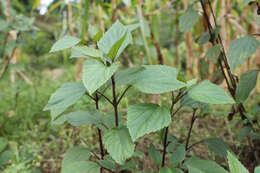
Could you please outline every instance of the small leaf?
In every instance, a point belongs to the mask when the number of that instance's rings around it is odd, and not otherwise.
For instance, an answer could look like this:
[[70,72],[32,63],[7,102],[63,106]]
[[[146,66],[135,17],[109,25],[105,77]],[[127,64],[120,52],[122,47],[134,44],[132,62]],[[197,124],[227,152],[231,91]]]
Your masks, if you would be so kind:
[[180,163],[184,160],[186,155],[186,151],[184,145],[180,145],[172,154],[170,158],[170,162],[172,165],[176,165]]
[[62,50],[73,47],[74,46],[80,42],[81,40],[75,37],[74,37],[67,35],[65,36],[56,42],[52,47],[50,51],[50,52],[54,52]]
[[113,60],[116,56],[116,55],[118,52],[120,48],[125,40],[128,33],[127,30],[126,30],[124,35],[123,35],[121,39],[120,39],[113,45],[108,54],[109,57]]
[[212,151],[216,154],[221,155],[219,156],[225,157],[227,156],[227,152],[232,150],[229,147],[222,139],[218,138],[207,138],[209,139],[205,139],[204,141],[205,145],[206,143],[207,145],[211,151]]
[[127,128],[126,127],[122,127],[120,128],[111,129],[104,135],[103,139],[104,141],[104,145],[108,152],[111,156],[117,163],[122,164],[126,161],[125,160],[129,158],[133,155],[135,146],[133,142],[132,141]]
[[242,74],[239,81],[236,91],[235,95],[236,99],[236,101],[240,102],[244,102],[248,97],[249,96],[251,91],[255,88],[257,82],[258,72],[260,71],[256,70],[251,70]]
[[141,137],[146,134],[157,131],[169,125],[171,121],[171,116],[169,110],[165,107],[160,107],[159,105],[153,104],[137,104],[129,107],[127,113],[127,126],[129,130],[131,137],[134,141],[140,137]]
[[88,31],[91,37],[94,41],[99,41],[102,36],[102,34],[103,34],[101,29],[99,29],[92,25],[89,25],[88,27]]
[[228,162],[231,173],[249,173],[248,171],[240,162],[234,155],[229,152],[228,151],[227,159],[228,157]]
[[68,107],[74,104],[85,94],[86,90],[83,84],[79,83],[65,83],[54,93],[51,96],[48,102],[48,103],[43,110],[45,111],[47,110],[51,110],[51,112],[52,120],[53,120],[59,115],[65,111]]
[[160,152],[157,150],[153,144],[150,144],[149,151],[148,149],[149,156],[152,160],[152,161],[158,165],[158,166],[161,165],[162,159]]
[[213,104],[233,104],[235,103],[233,99],[220,87],[219,86],[214,84],[207,80],[205,80],[200,83],[192,88],[191,89],[188,93],[189,96],[193,99],[204,103]]
[[[111,59],[118,58],[119,56],[122,52],[128,45],[132,41],[132,37],[130,32],[126,30],[128,28],[118,21],[116,21],[112,26],[103,36],[98,42],[97,44],[99,49],[103,51],[106,54],[112,56]],[[115,46],[114,48],[113,50],[113,46]],[[111,53],[109,52],[113,52],[113,54]],[[114,45],[117,44],[118,42],[118,45]],[[122,38],[125,37],[124,39]]]
[[212,47],[209,49],[208,50],[206,53],[206,57],[213,63],[216,63],[219,56],[221,52],[221,46],[219,44],[215,45],[214,47]]
[[189,7],[185,12],[180,18],[180,24],[179,22],[180,27],[180,31],[184,33],[188,32],[193,27],[197,21],[199,17],[199,16],[198,12],[193,10],[192,7]]
[[163,93],[177,90],[186,86],[186,84],[178,80],[177,79],[178,74],[178,70],[174,68],[168,66],[160,65],[146,65],[144,70],[140,71],[142,72],[137,73],[137,79],[133,86],[140,90],[142,92],[152,94],[159,94]]
[[189,173],[221,173],[228,173],[225,169],[218,165],[216,162],[208,160],[202,160],[196,157],[191,157],[190,159],[185,162],[185,166],[187,166],[189,171]]
[[173,168],[171,169],[173,173],[184,173],[181,169],[177,168]]
[[94,92],[109,80],[115,72],[120,64],[120,62],[116,62],[112,64],[108,67],[106,66],[102,63],[96,60],[90,59],[89,59],[85,61],[83,65],[83,81],[84,85],[89,93],[90,94],[94,93]]
[[210,38],[211,38],[209,32],[204,32],[199,38],[197,42],[199,45],[202,45],[208,42],[209,42]]
[[259,41],[257,41],[254,37],[250,36],[246,36],[232,41],[230,44],[228,54],[228,58],[230,65],[231,71],[234,71],[237,66],[242,64],[247,58],[255,53],[259,46]]

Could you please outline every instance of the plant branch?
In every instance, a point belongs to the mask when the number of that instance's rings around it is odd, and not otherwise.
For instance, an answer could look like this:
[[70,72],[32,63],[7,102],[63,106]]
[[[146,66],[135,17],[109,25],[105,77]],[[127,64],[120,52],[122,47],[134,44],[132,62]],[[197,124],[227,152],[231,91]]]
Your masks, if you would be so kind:
[[114,108],[115,116],[115,124],[117,128],[119,124],[118,115],[118,106],[116,94],[116,86],[115,82],[114,75],[111,77],[112,83],[112,88],[113,100],[112,104]]
[[167,147],[167,142],[168,130],[169,126],[168,127],[167,126],[165,130],[164,141],[163,145],[164,145],[163,151],[162,162],[161,167],[164,167],[165,165],[166,152],[168,151],[166,151]]
[[[102,139],[102,134],[100,129],[98,128],[97,129],[98,131],[99,143],[100,148],[101,160],[105,159],[104,158],[104,154],[105,156],[104,151]],[[96,109],[99,110],[99,98],[97,92],[95,94],[95,99],[94,97],[95,101]],[[101,166],[100,171],[100,173],[103,173],[103,169]]]
[[113,103],[109,98],[99,91],[97,90],[96,92],[100,95],[104,97],[107,101],[113,105]]
[[131,89],[131,85],[127,87],[117,101],[117,103],[118,105],[128,90],[130,87]]
[[188,147],[190,139],[193,126],[196,119],[196,115],[195,117],[196,113],[196,110],[198,109],[194,109],[193,112],[193,114],[191,120],[189,129],[188,134],[186,141],[185,148],[187,152],[188,148]]

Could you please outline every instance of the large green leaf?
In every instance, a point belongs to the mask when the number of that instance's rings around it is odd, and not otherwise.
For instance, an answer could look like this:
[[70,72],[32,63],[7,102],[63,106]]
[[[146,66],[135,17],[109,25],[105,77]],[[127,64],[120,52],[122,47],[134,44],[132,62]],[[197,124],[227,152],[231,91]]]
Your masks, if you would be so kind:
[[204,81],[203,81],[197,85],[191,88],[191,89],[188,93],[189,96],[193,99],[204,103],[215,104],[231,104],[235,103],[233,99],[220,87],[219,86],[214,84],[207,80],[206,80]]
[[83,65],[83,81],[84,85],[89,93],[90,94],[94,93],[94,92],[109,80],[115,72],[120,64],[120,62],[116,62],[110,65],[111,66],[106,66],[102,63],[96,60],[92,59],[89,59],[85,61]]
[[199,15],[197,11],[193,10],[192,6],[191,8],[190,6],[180,18],[180,24],[179,22],[180,30],[180,31],[184,33],[188,32],[195,24],[197,21],[199,17]]
[[178,80],[177,79],[178,74],[178,70],[174,68],[168,66],[160,65],[146,65],[144,70],[136,74],[137,79],[136,79],[134,84],[132,85],[135,87],[141,91],[141,92],[153,94],[158,94],[167,92],[177,90],[186,86],[186,84]]
[[122,128],[117,128],[111,129],[104,135],[103,139],[105,148],[106,148],[108,152],[117,163],[122,164],[126,161],[125,160],[129,158],[133,155],[135,146],[130,136],[127,128],[125,127],[120,127]]
[[157,164],[159,167],[161,165],[162,159],[160,152],[156,149],[154,145],[151,143],[149,148],[148,151],[149,155],[153,162]]
[[[62,173],[69,173],[69,170],[73,170],[79,173],[85,173],[82,169],[81,171],[83,172],[79,172],[80,170],[81,169],[76,169],[75,164],[76,164],[83,161],[84,162],[88,161],[89,157],[90,157],[90,153],[88,149],[81,147],[72,147],[74,148],[70,148],[66,153],[65,157],[63,158],[62,165]],[[84,167],[84,164],[80,164],[80,166]]]
[[155,104],[137,104],[129,107],[127,113],[127,126],[129,130],[131,137],[135,142],[137,138],[141,137],[146,134],[157,131],[169,125],[171,121],[171,116],[169,110],[165,107],[160,107],[159,105]]
[[248,171],[240,162],[234,155],[229,152],[228,153],[227,157],[228,159],[229,168],[231,172],[232,173],[249,173]]
[[260,173],[260,166],[259,166],[255,168],[254,173]]
[[[144,67],[133,67],[131,68],[124,69],[122,70],[118,70],[115,74],[115,81],[116,85],[132,85],[137,81],[138,77],[138,73],[142,71],[143,69],[144,71]],[[111,81],[110,82],[111,84]]]
[[258,72],[260,71],[256,70],[251,70],[242,74],[239,81],[236,91],[235,95],[236,101],[240,102],[244,102],[248,97],[249,96],[251,91],[255,88],[257,82]]
[[85,46],[74,46],[73,48],[72,46],[72,51],[71,58],[86,58],[88,57],[93,58],[97,58],[102,59],[103,55],[103,52],[94,48]]
[[230,148],[222,139],[218,138],[207,138],[209,139],[205,139],[204,142],[204,143],[208,145],[209,149],[214,152],[214,153],[219,155],[223,157],[226,157],[227,156],[227,152],[232,150]]
[[86,161],[80,161],[76,162],[73,162],[73,163],[66,166],[62,169],[62,173],[96,173],[100,172],[100,166],[98,165],[94,162]]
[[54,93],[51,96],[48,102],[48,103],[43,110],[51,110],[51,115],[53,120],[60,114],[64,112],[68,107],[74,104],[83,96],[86,91],[86,90],[83,84],[79,83],[65,83]]
[[[60,124],[65,122],[66,121],[72,125],[75,126],[80,126],[93,124],[97,124],[102,122],[102,117],[101,113],[96,110],[97,109],[91,109],[93,110],[85,111],[78,111],[69,113],[62,116],[58,118],[55,122],[55,124]],[[60,123],[57,122],[61,121],[60,122]]]
[[187,166],[189,171],[189,173],[228,173],[227,171],[216,163],[212,161],[208,160],[202,160],[196,157],[193,157],[191,158],[185,162],[185,166]]
[[171,165],[175,165],[180,163],[185,159],[186,153],[185,147],[184,145],[180,145],[172,154],[170,160]]
[[122,52],[128,45],[132,40],[132,38],[131,33],[126,29],[128,28],[118,21],[116,21],[103,36],[98,42],[97,44],[99,49],[100,49],[110,57],[111,59],[118,58],[119,56]]
[[81,40],[75,37],[74,37],[67,35],[65,36],[56,42],[52,47],[50,51],[50,52],[54,52],[62,50],[73,47],[74,46],[80,42]]
[[255,53],[258,48],[260,44],[259,43],[254,37],[250,36],[246,36],[232,41],[230,44],[228,53],[228,57],[230,65],[231,71],[234,71],[236,67],[244,62],[247,58]]

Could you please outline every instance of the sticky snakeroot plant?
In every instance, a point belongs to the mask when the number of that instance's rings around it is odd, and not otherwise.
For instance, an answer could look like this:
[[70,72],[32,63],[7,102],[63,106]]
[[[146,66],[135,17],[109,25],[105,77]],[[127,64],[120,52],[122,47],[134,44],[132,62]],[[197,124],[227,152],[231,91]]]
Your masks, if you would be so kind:
[[[87,58],[83,65],[82,83],[75,82],[63,84],[51,97],[44,110],[50,110],[53,124],[61,124],[67,122],[73,126],[78,126],[93,125],[97,130],[100,153],[93,153],[89,148],[81,146],[76,146],[68,150],[62,162],[62,173],[87,173],[110,172],[147,172],[137,165],[136,160],[141,160],[140,152],[135,151],[135,143],[142,137],[153,132],[158,132],[162,145],[161,150],[156,149],[152,143],[149,147],[149,155],[158,168],[153,172],[168,173],[181,173],[184,169],[190,172],[213,173],[226,173],[227,171],[216,163],[208,160],[202,160],[196,157],[186,158],[190,150],[195,144],[189,145],[193,125],[196,119],[201,117],[207,114],[208,104],[234,104],[235,102],[223,89],[207,80],[197,83],[196,79],[186,81],[179,75],[178,70],[169,66],[161,65],[146,65],[119,70],[120,62],[118,59],[123,50],[131,43],[132,39],[131,31],[139,27],[138,24],[129,25],[125,26],[118,21],[102,36],[100,31],[94,31],[93,37],[96,42],[96,46],[88,46],[82,45],[80,39],[70,36],[66,36],[55,43],[52,47],[51,52],[72,48],[71,58]],[[126,123],[120,115],[119,110],[119,103],[131,87],[133,87],[146,94],[159,94],[168,93],[171,99],[169,107],[152,103],[138,103],[128,107],[126,117]],[[175,114],[183,107],[189,107],[192,111],[192,116],[186,140],[179,140],[174,136],[169,134],[170,128],[170,124],[173,122]],[[211,138],[200,141],[208,145],[211,150],[217,154],[224,157],[229,156],[231,167],[230,169],[232,173],[239,173],[232,170],[239,169],[238,162],[233,155],[229,153],[230,149],[221,139],[215,138]],[[79,111],[63,114],[66,109],[77,102],[82,96],[86,96],[93,100],[93,109],[85,111],[79,110]],[[114,114],[112,116],[103,114],[99,109],[99,102],[102,97],[112,105]],[[118,93],[117,86],[125,86],[125,90],[121,93]],[[105,95],[109,89],[112,93],[112,99]]]

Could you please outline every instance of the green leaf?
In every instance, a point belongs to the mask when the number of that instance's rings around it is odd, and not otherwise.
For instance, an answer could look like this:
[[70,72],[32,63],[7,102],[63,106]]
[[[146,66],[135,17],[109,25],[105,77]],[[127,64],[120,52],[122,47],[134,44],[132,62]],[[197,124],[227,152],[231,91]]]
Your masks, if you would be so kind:
[[62,168],[62,173],[96,173],[100,172],[100,166],[98,166],[95,162],[85,161],[77,161],[79,162],[74,162],[68,165],[63,169]]
[[73,47],[74,46],[80,42],[81,40],[75,37],[74,37],[67,35],[65,36],[56,42],[52,47],[50,51],[50,52],[54,52],[62,50]]
[[166,166],[165,166],[161,168],[160,167],[159,173],[174,173],[171,169]]
[[220,44],[218,44],[213,47],[209,48],[207,52],[206,51],[206,56],[212,63],[216,63],[219,56],[221,52],[221,48]]
[[152,161],[158,165],[159,167],[161,165],[162,159],[160,152],[156,149],[154,145],[151,143],[149,149],[148,150],[149,156],[152,160]]
[[260,173],[260,166],[257,166],[254,171],[254,173]]
[[228,151],[227,159],[228,157],[228,162],[231,173],[249,173],[248,171],[240,162],[234,155],[229,152]]
[[199,38],[197,42],[199,45],[202,45],[208,42],[210,39],[211,38],[209,32],[204,32]]
[[180,145],[172,154],[170,158],[170,161],[171,165],[176,165],[180,163],[185,159],[186,153],[185,147],[184,145]]
[[5,149],[8,144],[8,140],[6,138],[0,137],[0,153]]
[[136,77],[137,77],[136,82],[132,85],[141,91],[142,92],[152,94],[158,94],[172,91],[177,90],[186,86],[186,84],[178,80],[177,79],[178,74],[178,70],[174,68],[168,66],[160,65],[146,65],[144,70],[138,73]]
[[99,29],[92,25],[89,25],[88,27],[88,31],[91,37],[94,41],[99,41],[102,36],[102,34],[103,34],[101,29]]
[[127,128],[125,127],[120,127],[122,128],[117,128],[111,129],[105,134],[103,138],[104,142],[104,145],[108,152],[111,156],[117,163],[122,164],[126,161],[125,160],[129,158],[133,155],[135,146],[130,136]]
[[102,59],[103,55],[103,52],[94,48],[89,47],[85,46],[74,46],[73,48],[72,46],[72,51],[71,58],[86,58],[88,57],[93,58],[97,58]]
[[[65,156],[62,162],[62,173],[69,173],[72,169],[73,171],[71,172],[76,172],[81,173],[79,168],[78,170],[77,168],[79,167],[74,167],[77,165],[77,166],[81,167],[85,167],[83,163],[87,163],[86,162],[89,158],[90,157],[90,153],[88,149],[81,147],[74,147],[72,148],[71,148],[67,151]],[[84,171],[82,170],[81,169],[82,173],[85,173]],[[79,162],[82,164],[78,165],[77,164],[79,163]]]
[[216,154],[218,154],[220,156],[225,157],[227,156],[227,152],[232,150],[230,148],[222,139],[218,138],[207,138],[209,139],[205,139],[204,142],[208,146],[210,150]]
[[193,10],[192,6],[191,8],[190,6],[180,18],[180,24],[179,22],[180,27],[180,31],[184,33],[188,32],[193,27],[197,21],[199,17],[199,15],[197,11]]
[[62,113],[70,106],[74,104],[85,94],[86,90],[83,84],[79,83],[65,83],[54,93],[51,96],[48,102],[48,103],[43,110],[45,111],[47,110],[51,110],[52,121],[53,120],[58,116],[58,115]]
[[69,113],[64,115],[57,119],[57,120],[61,118],[62,118],[69,122],[71,125],[76,126],[81,126],[86,125],[97,124],[102,122],[102,117],[101,113],[96,110],[97,109],[91,109],[93,110],[85,111],[78,111]]
[[236,101],[240,102],[244,102],[248,97],[249,96],[251,91],[255,88],[257,82],[258,74],[259,71],[257,70],[251,70],[242,74],[239,81],[236,91],[235,95]]
[[233,104],[235,103],[233,99],[220,87],[219,86],[214,84],[207,80],[205,80],[193,87],[191,89],[188,93],[189,96],[193,99],[197,101],[199,101],[203,103],[216,104]]
[[140,27],[140,23],[135,23],[137,24],[131,24],[126,26],[129,32],[130,31],[131,32],[135,30],[139,27]]
[[96,60],[90,59],[89,59],[85,61],[83,65],[83,81],[84,85],[89,93],[90,94],[94,93],[94,92],[109,80],[115,72],[120,64],[120,62],[116,62],[110,65],[109,67],[104,65],[104,64]]
[[[144,67],[132,67],[130,68],[125,69],[121,70],[118,70],[115,74],[115,81],[116,85],[130,85],[130,84],[132,85],[137,81],[138,77],[138,73],[142,71],[143,69],[144,71]],[[111,81],[110,82],[111,84]]]
[[246,36],[232,41],[230,44],[228,54],[228,58],[230,65],[231,71],[234,71],[237,66],[242,64],[247,58],[255,53],[259,46],[259,41],[257,41],[254,37],[250,36]]
[[98,162],[102,167],[112,170],[116,169],[115,161],[114,164],[112,161],[106,160],[98,160]]
[[185,166],[187,166],[189,171],[189,173],[228,173],[225,169],[218,165],[216,162],[208,160],[202,160],[196,157],[191,157],[190,159],[185,162]]
[[207,104],[197,101],[193,100],[190,96],[189,98],[189,95],[186,95],[182,97],[180,103],[181,106],[183,106],[193,109],[202,109],[206,107],[207,105]]
[[120,39],[113,45],[108,54],[109,57],[113,60],[116,56],[120,48],[125,40],[128,33],[127,30],[121,39]]
[[159,105],[155,104],[137,104],[129,107],[127,113],[127,126],[129,130],[131,137],[135,142],[137,138],[141,137],[146,134],[157,131],[169,125],[171,121],[171,116],[169,110],[165,107],[160,107]]
[[132,38],[131,34],[127,29],[127,27],[122,24],[118,21],[116,21],[112,26],[103,36],[98,42],[97,44],[99,49],[101,49],[105,54],[109,55],[111,59],[118,58],[119,56],[122,52],[132,40]]

